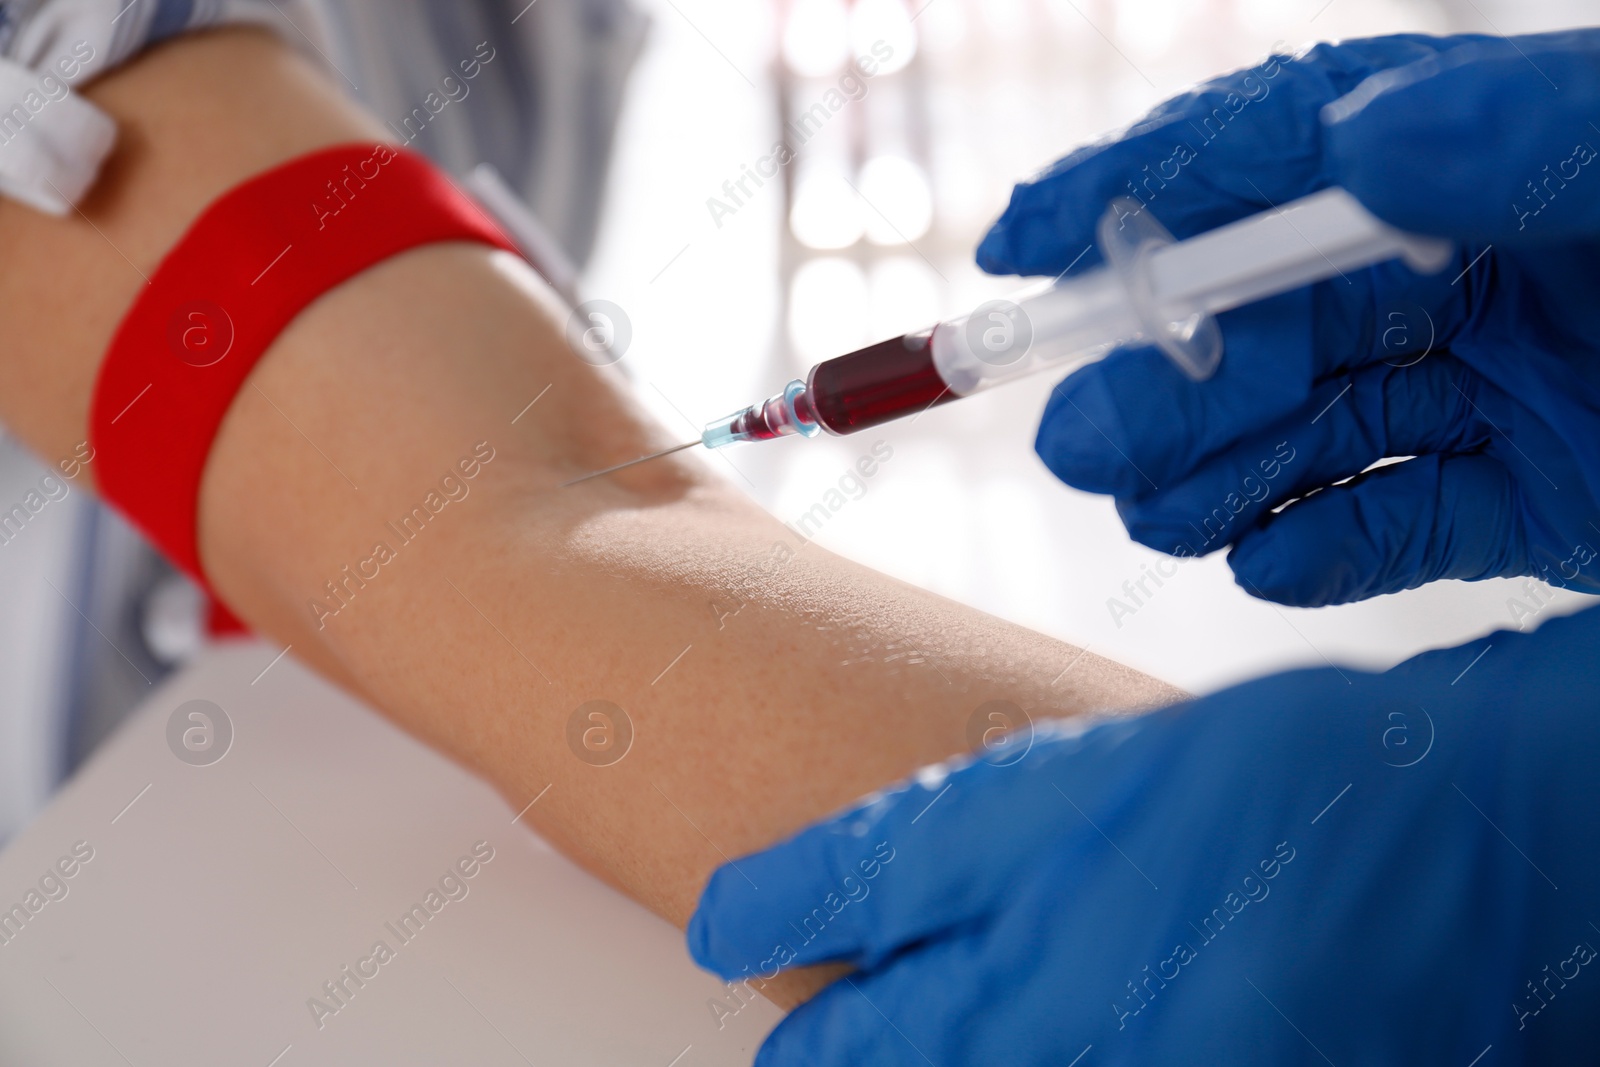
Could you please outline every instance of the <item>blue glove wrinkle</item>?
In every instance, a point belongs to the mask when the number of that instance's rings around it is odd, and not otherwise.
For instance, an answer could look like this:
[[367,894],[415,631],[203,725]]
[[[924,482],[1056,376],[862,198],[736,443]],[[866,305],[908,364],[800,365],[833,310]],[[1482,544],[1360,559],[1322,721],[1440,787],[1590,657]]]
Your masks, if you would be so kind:
[[1059,383],[1049,396],[1035,441],[1035,451],[1054,475],[1067,484],[1090,492],[1113,493],[1137,481],[1148,487],[1156,486],[1127,455],[1121,445],[1131,439],[1121,420],[1123,410],[1138,410],[1117,398],[1116,389],[1139,382],[1161,379],[1166,358],[1156,349],[1144,348],[1115,353],[1103,363],[1085,368]]
[[1203,555],[1234,543],[1251,529],[1272,522],[1271,511],[1316,489],[1352,478],[1382,458],[1445,450],[1471,450],[1482,446],[1489,426],[1476,416],[1458,381],[1472,387],[1472,373],[1449,356],[1437,355],[1405,367],[1379,365],[1323,381],[1299,409],[1241,440],[1163,491],[1118,498],[1118,510],[1135,542],[1181,556]]
[[1267,599],[1310,607],[1338,604],[1416,587],[1441,578],[1477,579],[1523,573],[1529,563],[1515,484],[1499,461],[1486,455],[1426,455],[1376,470],[1298,502],[1238,539],[1228,559],[1242,588]]

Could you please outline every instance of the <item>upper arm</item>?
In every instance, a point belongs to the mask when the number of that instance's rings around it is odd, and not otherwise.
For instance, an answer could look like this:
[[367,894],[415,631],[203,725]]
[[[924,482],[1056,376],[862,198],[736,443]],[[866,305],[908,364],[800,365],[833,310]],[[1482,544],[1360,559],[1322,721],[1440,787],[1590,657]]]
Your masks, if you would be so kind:
[[259,30],[229,29],[183,37],[158,47],[86,87],[83,94],[115,120],[120,135],[96,185],[75,211],[58,218],[11,200],[0,200],[0,313],[5,316],[7,345],[0,363],[0,421],[47,460],[69,455],[85,437],[88,407],[99,362],[120,319],[162,257],[209,201],[232,185],[287,158],[327,144],[383,136],[375,123],[346,101],[319,71],[271,34]]

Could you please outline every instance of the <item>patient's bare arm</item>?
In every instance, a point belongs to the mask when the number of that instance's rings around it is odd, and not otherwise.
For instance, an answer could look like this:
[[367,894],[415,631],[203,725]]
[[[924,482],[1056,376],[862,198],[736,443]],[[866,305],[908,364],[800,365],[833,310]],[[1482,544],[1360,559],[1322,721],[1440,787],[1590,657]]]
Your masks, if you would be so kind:
[[[922,765],[965,749],[968,716],[987,699],[1010,699],[1037,717],[1149,706],[1179,695],[1151,678],[898,582],[808,545],[687,456],[559,490],[566,479],[671,442],[632,402],[618,378],[571,356],[541,284],[509,255],[454,243],[414,250],[368,271],[317,301],[278,339],[231,407],[201,487],[201,555],[218,591],[253,627],[373,702],[409,730],[484,774],[519,808],[548,788],[526,817],[585,863],[670,920],[684,923],[710,870]],[[315,70],[266,35],[233,30],[165,45],[87,91],[122,124],[119,154],[83,214],[55,220],[8,202],[0,206],[0,303],[8,322],[0,365],[0,417],[47,459],[70,455],[83,436],[94,372],[118,318],[187,223],[223,189],[281,160],[328,143],[386,136]],[[636,734],[626,759],[597,767],[569,747],[568,718],[591,699],[624,708]],[[399,528],[451,472],[470,490],[410,529]]]

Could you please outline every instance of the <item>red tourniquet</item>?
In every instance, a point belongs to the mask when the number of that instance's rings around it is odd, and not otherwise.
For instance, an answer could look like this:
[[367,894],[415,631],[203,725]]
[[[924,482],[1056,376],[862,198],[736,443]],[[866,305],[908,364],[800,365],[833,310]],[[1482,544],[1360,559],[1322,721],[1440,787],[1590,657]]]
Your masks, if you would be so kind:
[[472,241],[517,252],[511,240],[438,169],[419,155],[382,145],[352,143],[310,153],[249,179],[211,203],[160,264],[118,327],[102,365],[91,404],[90,435],[100,493],[148,536],[175,565],[206,586],[197,550],[197,493],[212,442],[232,401],[261,355],[298,313],[322,294],[384,259],[420,245],[443,241]]

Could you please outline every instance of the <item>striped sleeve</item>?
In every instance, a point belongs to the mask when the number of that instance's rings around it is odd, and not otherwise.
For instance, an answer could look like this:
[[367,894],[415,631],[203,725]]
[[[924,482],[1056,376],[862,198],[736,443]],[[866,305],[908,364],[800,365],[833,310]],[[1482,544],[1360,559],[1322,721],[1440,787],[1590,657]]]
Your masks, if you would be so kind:
[[186,31],[229,24],[252,24],[268,27],[311,55],[323,54],[327,36],[322,18],[308,0],[0,0],[0,193],[52,214],[64,215],[87,193],[115,142],[117,129],[109,117],[73,90],[127,61],[150,45]]

